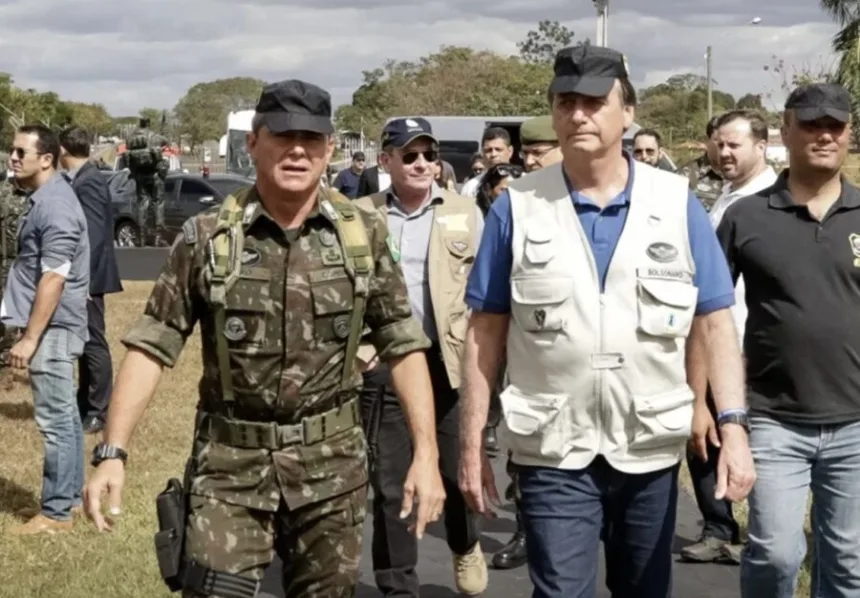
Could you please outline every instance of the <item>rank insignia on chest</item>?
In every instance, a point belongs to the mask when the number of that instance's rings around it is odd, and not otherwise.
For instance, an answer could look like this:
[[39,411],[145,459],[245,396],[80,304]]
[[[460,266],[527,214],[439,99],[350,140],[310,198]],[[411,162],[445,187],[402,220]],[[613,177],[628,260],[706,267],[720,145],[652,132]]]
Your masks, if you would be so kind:
[[543,328],[545,323],[546,315],[546,311],[543,309],[536,309],[533,314],[536,323],[538,327]]
[[226,338],[234,342],[243,340],[247,334],[247,330],[243,321],[237,317],[229,317],[225,323],[223,333]]
[[332,247],[328,247],[322,253],[322,261],[325,266],[343,265],[345,262],[341,252],[338,248]]
[[397,243],[393,236],[389,234],[386,240],[391,257],[394,263],[398,263],[401,258],[401,254]]
[[350,330],[350,321],[351,317],[348,315],[339,315],[333,319],[333,331],[336,337],[342,340],[348,338]]

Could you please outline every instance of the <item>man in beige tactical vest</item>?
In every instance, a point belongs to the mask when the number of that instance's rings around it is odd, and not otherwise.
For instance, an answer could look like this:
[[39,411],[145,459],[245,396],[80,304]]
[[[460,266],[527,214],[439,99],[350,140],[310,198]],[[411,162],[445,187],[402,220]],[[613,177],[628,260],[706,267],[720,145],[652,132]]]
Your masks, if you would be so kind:
[[432,392],[424,351],[430,344],[412,316],[402,275],[387,244],[387,227],[376,211],[362,209],[338,193],[320,189],[319,182],[334,149],[330,94],[313,85],[293,80],[268,85],[261,93],[247,146],[257,165],[256,185],[227,198],[221,207],[187,220],[173,246],[142,317],[123,340],[129,350],[117,377],[103,442],[92,457],[97,467],[85,492],[86,511],[101,531],[110,527],[101,511],[101,495],[109,490],[111,512],[118,512],[130,437],[154,391],[164,367],[172,367],[199,320],[204,363],[193,450],[183,490],[174,479],[159,498],[158,562],[167,585],[192,597],[252,598],[276,549],[282,561],[285,597],[352,597],[357,581],[367,494],[366,444],[358,416],[358,374],[353,367],[362,331],[391,370],[394,387],[403,401],[416,449],[404,484],[403,513],[412,514],[413,499],[419,501],[414,531],[420,538],[427,523],[440,517],[445,495],[439,474]]
[[[434,165],[439,157],[438,144],[426,119],[393,119],[383,130],[381,162],[391,176],[391,187],[356,201],[362,208],[375,209],[386,218],[390,232],[388,243],[404,274],[413,315],[433,344],[427,353],[435,397],[440,465],[446,490],[445,521],[448,545],[452,552],[457,589],[465,595],[478,595],[487,588],[487,567],[480,547],[476,516],[469,511],[457,487],[460,372],[467,320],[464,290],[482,230],[483,217],[474,200],[440,189],[434,182]],[[373,564],[377,586],[385,596],[419,596],[417,545],[399,513],[403,483],[412,450],[402,412],[393,395],[387,366],[376,364],[373,347],[365,345],[359,355],[366,368],[362,400],[364,420],[370,437],[374,496]]]
[[[533,118],[523,122],[520,129],[520,137],[522,145],[521,156],[527,172],[534,172],[558,163],[563,159],[557,137],[552,125],[552,119],[548,115]],[[512,481],[505,492],[506,500],[513,500],[516,507],[516,515],[517,529],[507,544],[493,555],[491,563],[495,569],[510,569],[524,566],[527,562],[526,539],[525,530],[519,507],[520,500],[516,484],[516,468],[511,459],[511,451],[508,451],[508,459],[506,470]],[[495,392],[491,406],[491,418],[494,422],[501,418],[501,406],[498,400],[498,396]],[[494,432],[485,442],[490,445],[490,440],[495,438]],[[492,411],[499,411],[497,415]]]
[[755,478],[747,439],[741,357],[731,312],[735,294],[725,258],[704,210],[681,177],[635,161],[622,150],[622,137],[633,121],[635,97],[624,56],[605,47],[580,46],[563,49],[556,56],[550,93],[553,122],[564,160],[515,181],[491,208],[466,293],[471,314],[464,363],[461,488],[476,512],[489,513],[483,492],[498,499],[492,472],[481,448],[490,392],[504,351],[509,384],[501,394],[507,444],[514,452],[534,598],[563,598],[596,594],[600,536],[606,548],[606,579],[614,598],[670,598],[678,470],[690,432],[694,396],[685,369],[686,337],[704,334],[710,362],[720,364],[713,386],[723,430],[720,493],[735,501],[745,497]]

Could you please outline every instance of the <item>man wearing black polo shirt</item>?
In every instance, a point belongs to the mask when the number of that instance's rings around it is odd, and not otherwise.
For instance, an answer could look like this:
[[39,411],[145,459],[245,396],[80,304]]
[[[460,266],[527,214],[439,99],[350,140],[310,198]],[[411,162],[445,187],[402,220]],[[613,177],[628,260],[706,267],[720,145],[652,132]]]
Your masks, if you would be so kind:
[[811,596],[833,598],[860,597],[860,304],[860,191],[839,174],[849,147],[851,98],[844,88],[829,83],[799,87],[786,100],[782,138],[788,150],[790,168],[782,173],[774,185],[729,207],[717,231],[734,276],[745,278],[748,313],[744,341],[747,369],[751,435],[750,439],[758,480],[749,498],[749,541],[741,563],[741,589],[743,598],[791,598],[805,551],[804,521],[809,490],[813,496],[812,512],[815,559]]

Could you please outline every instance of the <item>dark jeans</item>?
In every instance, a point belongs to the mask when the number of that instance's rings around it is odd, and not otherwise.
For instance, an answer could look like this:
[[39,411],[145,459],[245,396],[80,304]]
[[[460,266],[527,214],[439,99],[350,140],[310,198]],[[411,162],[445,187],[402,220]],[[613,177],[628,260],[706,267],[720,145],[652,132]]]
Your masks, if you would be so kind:
[[[382,412],[376,440],[378,448],[376,464],[371,476],[373,491],[373,524],[372,561],[377,586],[384,596],[419,596],[419,581],[417,575],[418,547],[416,537],[408,530],[409,520],[400,519],[403,485],[412,460],[412,443],[404,414],[390,384],[389,369],[384,363],[365,374],[362,395],[362,419],[366,424],[373,421],[372,412],[381,387]],[[457,483],[459,447],[459,419],[458,392],[451,389],[438,352],[431,349],[427,354],[436,403],[436,421],[441,473],[447,496],[444,512],[444,523],[449,549],[456,554],[466,554],[479,539],[477,516],[468,510]]]
[[521,511],[525,526],[530,577],[534,585],[533,598],[593,598],[597,591],[598,553],[601,538],[605,533],[606,583],[613,598],[668,598],[671,594],[672,552],[676,517],[678,466],[652,473],[633,475],[614,470],[603,458],[599,457],[583,470],[566,470],[518,466],[518,480],[521,497]]
[[79,380],[77,394],[77,402],[81,418],[96,417],[104,422],[112,389],[112,363],[108,343],[105,336],[105,310],[104,297],[96,294],[87,303],[89,340],[84,346],[84,351],[79,360]]
[[[719,448],[707,443],[708,459],[707,463],[702,462],[700,458],[691,452],[688,452],[687,461],[694,489],[696,501],[704,522],[702,536],[713,538],[737,544],[740,540],[739,527],[733,516],[732,503],[726,500],[717,500],[714,496],[716,485],[716,472],[719,455]],[[707,403],[712,415],[716,420],[717,415],[712,395],[709,387],[707,395]]]

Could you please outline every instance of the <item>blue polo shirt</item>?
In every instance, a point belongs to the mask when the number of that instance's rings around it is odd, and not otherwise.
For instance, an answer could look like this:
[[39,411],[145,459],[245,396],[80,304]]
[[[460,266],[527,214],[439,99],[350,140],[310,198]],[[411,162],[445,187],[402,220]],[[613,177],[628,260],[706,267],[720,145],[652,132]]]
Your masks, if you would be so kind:
[[[471,271],[466,290],[466,304],[475,311],[502,314],[510,313],[510,279],[513,257],[512,245],[513,227],[510,197],[505,191],[493,204],[485,220],[484,230],[474,265]],[[696,270],[693,282],[699,289],[696,314],[701,315],[732,306],[735,302],[734,286],[725,257],[706,212],[694,193],[690,191],[687,210],[689,240]],[[571,198],[594,256],[602,292],[605,287],[605,277],[624,227],[629,209],[634,170],[631,159],[627,156],[630,169],[627,188],[602,209],[592,201],[578,192],[571,191]]]

